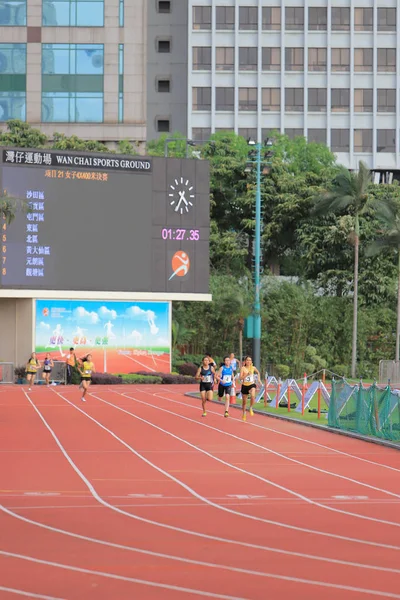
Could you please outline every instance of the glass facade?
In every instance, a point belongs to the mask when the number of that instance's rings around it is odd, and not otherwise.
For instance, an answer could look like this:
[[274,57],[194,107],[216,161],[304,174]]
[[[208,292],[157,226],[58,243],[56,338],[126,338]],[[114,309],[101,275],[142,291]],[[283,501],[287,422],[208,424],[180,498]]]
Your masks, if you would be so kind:
[[104,76],[104,48],[102,44],[91,45],[87,44],[42,44],[42,122],[103,122]]
[[43,0],[43,5],[42,22],[44,26],[91,27],[100,27],[104,26],[104,0]]
[[0,26],[26,26],[26,17],[27,13],[26,6],[26,0],[0,0]]
[[0,44],[0,121],[6,121],[10,119],[26,120],[26,44]]
[[124,27],[124,0],[119,0],[119,25],[120,27]]
[[119,85],[118,108],[118,120],[120,123],[124,121],[124,45],[119,43]]

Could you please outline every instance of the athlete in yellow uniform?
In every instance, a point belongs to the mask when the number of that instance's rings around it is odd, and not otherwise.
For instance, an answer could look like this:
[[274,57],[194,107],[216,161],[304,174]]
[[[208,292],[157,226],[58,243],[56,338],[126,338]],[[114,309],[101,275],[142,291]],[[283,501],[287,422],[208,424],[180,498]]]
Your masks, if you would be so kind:
[[26,368],[26,373],[27,379],[29,386],[28,391],[31,391],[31,387],[32,385],[33,387],[35,378],[37,371],[40,367],[40,362],[37,360],[35,351],[34,353],[33,351],[27,363]]
[[83,390],[81,401],[86,402],[85,396],[90,385],[92,378],[92,374],[95,373],[95,366],[92,360],[92,355],[90,354],[82,359],[82,365],[79,369],[81,376],[81,382],[80,386]]
[[256,383],[256,376],[258,376],[258,380],[260,380],[260,374],[257,368],[253,365],[251,356],[247,356],[241,369],[240,375],[240,379],[242,382],[241,392],[242,396],[242,409],[243,413],[242,417],[243,421],[246,421],[246,410],[247,398],[250,393],[250,415],[253,416],[253,406],[255,401]]

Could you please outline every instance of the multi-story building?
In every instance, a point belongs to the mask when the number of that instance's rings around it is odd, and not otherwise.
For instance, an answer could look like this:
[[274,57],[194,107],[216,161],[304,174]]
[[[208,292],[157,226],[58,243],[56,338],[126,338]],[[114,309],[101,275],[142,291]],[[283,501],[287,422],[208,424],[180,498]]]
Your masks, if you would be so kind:
[[271,130],[277,130],[290,136],[304,135],[310,140],[326,143],[338,156],[339,160],[350,168],[356,168],[359,160],[363,160],[373,169],[391,170],[400,169],[400,6],[397,0],[201,0],[189,0],[188,136],[194,139],[205,139],[212,131],[233,130],[246,137],[265,139]]
[[111,145],[122,139],[140,142],[146,141],[146,56],[147,0],[0,0],[0,121],[16,118],[26,120],[33,126],[38,127],[50,137],[55,130],[87,139],[103,141]]

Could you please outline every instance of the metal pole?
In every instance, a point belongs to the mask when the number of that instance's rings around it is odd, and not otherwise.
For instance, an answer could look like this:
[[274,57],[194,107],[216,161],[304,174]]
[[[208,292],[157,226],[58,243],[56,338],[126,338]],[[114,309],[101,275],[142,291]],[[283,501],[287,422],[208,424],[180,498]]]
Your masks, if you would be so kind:
[[255,257],[254,276],[254,306],[253,310],[254,322],[253,353],[253,361],[257,368],[261,368],[260,360],[261,358],[261,316],[260,293],[260,264],[261,242],[261,144],[257,144],[256,147],[257,154],[256,159],[256,202],[255,225],[255,244],[254,253]]

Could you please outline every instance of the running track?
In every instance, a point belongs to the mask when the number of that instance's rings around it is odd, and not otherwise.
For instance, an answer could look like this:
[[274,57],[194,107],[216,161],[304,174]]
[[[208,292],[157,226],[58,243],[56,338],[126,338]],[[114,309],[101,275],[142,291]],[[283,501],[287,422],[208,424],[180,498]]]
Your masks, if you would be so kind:
[[29,395],[20,386],[0,387],[0,599],[14,598],[179,600],[206,598],[245,600],[338,600],[400,597],[400,453],[395,450],[257,415],[243,424],[238,410],[231,410],[231,418],[223,419],[223,407],[210,403],[206,420],[202,418],[198,401],[184,396],[181,386],[143,386],[93,387],[85,405],[76,387],[36,388]]

